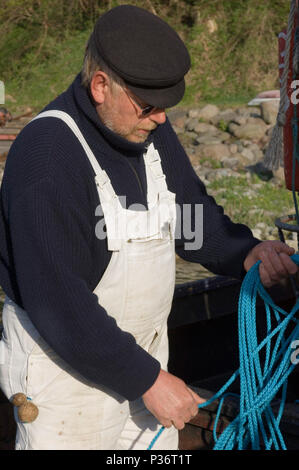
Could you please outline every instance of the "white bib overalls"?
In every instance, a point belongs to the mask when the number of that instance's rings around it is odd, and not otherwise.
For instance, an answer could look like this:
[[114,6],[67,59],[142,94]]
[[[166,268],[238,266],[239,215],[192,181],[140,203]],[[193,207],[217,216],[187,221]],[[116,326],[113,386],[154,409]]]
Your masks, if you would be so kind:
[[[20,423],[15,411],[17,426],[16,449],[98,449],[109,450],[146,449],[161,426],[145,407],[141,398],[130,403],[112,390],[91,383],[65,363],[42,339],[25,311],[7,297],[3,309],[3,336],[0,342],[0,386],[9,399],[18,392],[24,393],[39,409],[38,417],[32,423]],[[108,249],[112,251],[111,261],[94,292],[98,297],[99,304],[114,318],[120,328],[131,333],[139,345],[160,361],[162,369],[167,370],[168,353],[167,320],[171,307],[175,282],[175,257],[174,240],[176,213],[174,194],[168,191],[159,156],[152,143],[144,155],[148,192],[148,210],[138,210],[124,209],[106,173],[100,166],[76,124],[70,116],[60,111],[48,111],[38,115],[35,119],[46,117],[60,118],[68,125],[79,139],[93,168],[102,211],[106,224]],[[173,427],[164,431],[155,444],[155,449],[178,449],[178,431]],[[100,226],[97,236],[101,236]]]

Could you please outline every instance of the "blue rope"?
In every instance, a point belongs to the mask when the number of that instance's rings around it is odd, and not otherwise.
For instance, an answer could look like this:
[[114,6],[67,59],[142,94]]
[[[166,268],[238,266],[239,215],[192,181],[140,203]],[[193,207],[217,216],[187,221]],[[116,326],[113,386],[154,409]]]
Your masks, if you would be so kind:
[[[241,287],[238,309],[239,351],[239,368],[213,397],[204,403],[197,406],[200,410],[220,398],[214,426],[213,433],[215,443],[214,450],[241,450],[248,449],[257,450],[264,449],[286,450],[286,446],[279,427],[286,400],[287,385],[288,377],[296,365],[291,363],[292,342],[299,339],[299,321],[294,317],[299,309],[299,299],[289,313],[275,305],[261,283],[259,275],[259,261],[250,270],[245,277]],[[216,431],[224,399],[231,393],[226,393],[229,387],[238,377],[240,378],[239,413],[218,437]],[[258,345],[256,318],[256,305],[257,295],[264,301],[266,314],[266,336]],[[280,405],[275,417],[271,404],[279,392],[281,392]],[[163,426],[149,445],[148,450],[152,449],[153,445],[164,430]],[[292,260],[299,265],[299,255],[292,255]],[[291,325],[293,329],[286,338],[286,330]]]

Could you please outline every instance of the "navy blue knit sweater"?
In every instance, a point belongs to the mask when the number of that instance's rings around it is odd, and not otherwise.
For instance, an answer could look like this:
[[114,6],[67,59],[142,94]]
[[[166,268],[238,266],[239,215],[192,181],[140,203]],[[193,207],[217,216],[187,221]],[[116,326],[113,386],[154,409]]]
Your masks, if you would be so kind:
[[[140,396],[155,382],[161,365],[139,346],[131,335],[120,330],[115,322],[99,304],[93,292],[109,262],[111,254],[107,249],[107,242],[95,237],[95,227],[99,219],[94,213],[99,201],[91,166],[79,142],[64,122],[54,118],[44,118],[28,124],[14,142],[8,155],[1,190],[0,239],[0,283],[6,294],[26,311],[42,337],[62,358],[88,379],[108,387],[130,400]],[[160,155],[169,190],[176,193],[176,203],[204,204],[204,235],[202,248],[196,251],[184,250],[184,239],[176,240],[176,253],[186,260],[200,263],[214,273],[241,278],[244,273],[242,264],[248,251],[258,242],[246,226],[232,223],[206,191],[204,186],[195,173],[168,120],[151,134],[151,138]],[[103,126],[88,94],[82,86],[79,74],[69,88],[44,109],[61,109],[73,117],[102,167],[107,172],[118,195],[126,196],[127,206],[137,202],[146,206],[146,180],[143,160],[144,144],[130,143]]]

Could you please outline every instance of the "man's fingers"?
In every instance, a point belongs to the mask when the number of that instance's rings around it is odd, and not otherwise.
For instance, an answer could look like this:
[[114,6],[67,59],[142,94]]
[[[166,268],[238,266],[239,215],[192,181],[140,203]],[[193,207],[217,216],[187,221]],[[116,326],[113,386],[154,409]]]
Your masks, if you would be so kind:
[[201,397],[195,392],[190,388],[188,388],[192,395],[194,399],[197,404],[201,404],[207,401],[205,400],[207,399],[205,399]]
[[277,247],[277,251],[280,253],[285,253],[290,256],[294,254],[295,253],[295,249],[291,247],[286,244],[281,242],[281,245]]
[[264,266],[270,277],[274,281],[278,281],[282,277],[288,277],[288,272],[282,261],[282,254],[284,253],[279,254],[274,250],[266,250],[261,253],[260,258]]
[[169,420],[165,420],[161,419],[160,422],[160,424],[166,428],[168,428],[172,427],[173,423],[173,422]]
[[267,288],[271,287],[273,284],[273,283],[270,277],[263,264],[260,264],[259,269],[260,278],[263,285]]
[[281,281],[283,278],[287,278],[292,275],[295,275],[298,271],[298,267],[285,252],[273,253],[267,255],[261,254],[260,276],[262,282],[265,287],[270,287],[274,284]]
[[185,426],[185,422],[184,420],[180,420],[176,419],[178,420],[172,421],[173,426],[177,429],[180,430],[182,430]]
[[263,242],[259,245],[270,249],[274,249],[277,253],[279,253],[283,252],[290,256],[294,254],[295,253],[295,249],[292,247],[281,241],[275,240],[273,240],[271,241],[268,240]]
[[298,271],[298,266],[290,257],[295,253],[295,249],[282,242],[277,240],[267,241],[261,242],[250,251],[244,261],[244,267],[247,272],[257,261],[261,261],[259,268],[260,276],[262,284],[266,287],[270,287],[282,281],[292,275],[295,275]]
[[298,267],[296,263],[294,263],[290,256],[284,253],[280,253],[279,256],[283,264],[289,275],[295,275],[298,271]]
[[153,414],[162,425],[166,427],[170,427],[173,425],[178,429],[183,429],[184,425],[197,415],[198,411],[198,404],[206,401],[203,399],[187,386],[184,381],[161,369],[158,377],[150,389],[147,390],[142,397],[145,405],[149,411]]

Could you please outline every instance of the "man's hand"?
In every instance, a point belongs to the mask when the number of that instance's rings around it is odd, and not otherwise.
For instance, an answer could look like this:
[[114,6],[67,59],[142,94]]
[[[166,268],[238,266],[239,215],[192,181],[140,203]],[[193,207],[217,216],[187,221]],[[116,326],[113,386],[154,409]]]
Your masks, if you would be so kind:
[[248,254],[244,262],[244,267],[247,272],[257,261],[262,260],[259,269],[260,278],[263,285],[268,288],[286,279],[291,275],[295,275],[298,271],[298,267],[292,260],[290,256],[294,254],[295,250],[282,242],[273,240],[275,241],[264,241],[255,246]]
[[144,403],[147,408],[157,419],[164,427],[168,428],[173,425],[179,430],[183,429],[186,423],[198,414],[198,404],[202,403],[206,401],[200,397],[185,384],[185,382],[173,375],[163,370],[161,370],[157,379],[150,389],[142,396]]

